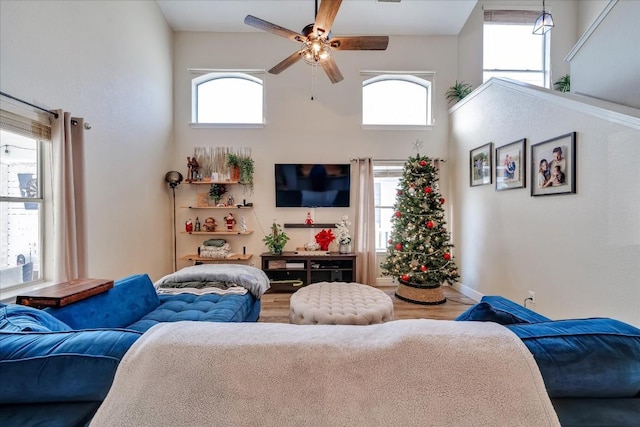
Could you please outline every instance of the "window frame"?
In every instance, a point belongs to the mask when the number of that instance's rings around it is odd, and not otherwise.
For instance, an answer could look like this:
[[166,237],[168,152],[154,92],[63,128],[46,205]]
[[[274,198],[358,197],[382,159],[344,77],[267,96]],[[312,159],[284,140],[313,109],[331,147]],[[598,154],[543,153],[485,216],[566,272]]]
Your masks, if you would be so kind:
[[[266,81],[264,78],[265,70],[255,69],[236,70],[216,69],[188,69],[189,73],[197,76],[191,79],[191,122],[188,124],[193,128],[263,128],[266,123]],[[238,78],[252,81],[258,83],[262,86],[262,117],[260,123],[235,123],[197,122],[198,110],[198,87],[202,84],[217,79],[222,79],[224,78]]]
[[[33,203],[38,205],[38,237],[37,246],[38,268],[38,277],[28,282],[22,282],[9,285],[0,284],[0,293],[5,294],[9,293],[44,282],[47,276],[47,264],[46,257],[49,249],[47,239],[47,227],[50,222],[48,218],[49,212],[48,206],[49,202],[45,186],[49,184],[45,182],[45,153],[50,151],[46,145],[50,140],[35,134],[37,131],[30,131],[29,126],[23,127],[16,123],[20,128],[9,126],[4,126],[0,121],[0,130],[34,140],[36,148],[37,197],[23,197],[0,195],[0,203]],[[14,115],[20,116],[19,123],[34,122],[49,129],[50,138],[50,118],[43,114],[27,112],[18,108],[11,108],[10,104],[3,104],[2,109]]]
[[[374,204],[375,222],[374,231],[376,247],[375,250],[377,254],[383,254],[387,252],[388,244],[387,240],[384,240],[384,247],[378,247],[378,238],[380,233],[379,224],[382,220],[381,213],[381,209],[393,209],[396,200],[397,190],[397,184],[394,190],[393,204],[389,205],[383,205],[377,196],[381,193],[376,188],[380,183],[380,178],[396,178],[399,185],[399,180],[402,178],[406,161],[407,160],[373,160],[374,199]],[[393,170],[397,169],[397,173],[389,173],[385,176],[381,170],[386,168]]]
[[[361,101],[361,126],[363,130],[432,130],[435,123],[435,109],[433,105],[435,86],[435,71],[388,71],[364,70],[359,73],[364,77],[362,82]],[[426,109],[426,125],[400,125],[378,124],[364,124],[364,96],[363,91],[365,86],[381,81],[387,80],[396,80],[405,81],[422,86],[427,90]]]

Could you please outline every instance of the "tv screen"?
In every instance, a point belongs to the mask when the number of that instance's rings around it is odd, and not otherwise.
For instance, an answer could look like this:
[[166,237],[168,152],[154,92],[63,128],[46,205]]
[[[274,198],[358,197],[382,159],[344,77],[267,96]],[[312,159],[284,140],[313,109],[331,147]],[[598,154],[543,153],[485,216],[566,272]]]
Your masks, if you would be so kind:
[[275,164],[276,207],[349,207],[350,189],[350,164]]

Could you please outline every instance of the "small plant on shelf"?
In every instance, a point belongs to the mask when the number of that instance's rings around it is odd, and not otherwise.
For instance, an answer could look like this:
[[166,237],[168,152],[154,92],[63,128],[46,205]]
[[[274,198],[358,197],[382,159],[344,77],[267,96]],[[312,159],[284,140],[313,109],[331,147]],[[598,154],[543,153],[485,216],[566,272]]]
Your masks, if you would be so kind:
[[455,84],[449,88],[445,95],[449,102],[453,101],[458,102],[471,93],[473,87],[469,84],[464,82],[459,82],[456,80]]
[[222,198],[222,197],[226,192],[226,188],[225,184],[221,184],[215,183],[216,184],[211,184],[209,191],[210,198],[214,201],[216,205],[219,203]]
[[253,159],[249,157],[242,157],[239,161],[239,179],[240,183],[248,187],[253,192],[253,182],[254,168],[255,164]]
[[289,236],[282,230],[281,226],[274,221],[271,227],[270,233],[265,236],[262,240],[266,245],[271,253],[275,255],[281,255],[284,247],[289,240]]
[[570,92],[570,75],[566,74],[561,77],[555,82],[554,81],[554,86],[555,90],[562,92]]

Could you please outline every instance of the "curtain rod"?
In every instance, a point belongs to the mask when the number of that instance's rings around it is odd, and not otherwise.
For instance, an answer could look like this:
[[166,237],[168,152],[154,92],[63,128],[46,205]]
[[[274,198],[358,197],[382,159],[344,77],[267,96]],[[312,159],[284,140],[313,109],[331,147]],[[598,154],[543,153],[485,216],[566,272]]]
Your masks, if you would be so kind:
[[[370,159],[373,161],[377,161],[382,162],[382,161],[393,162],[404,162],[408,159]],[[431,159],[436,160],[437,160],[441,162],[447,162],[446,158],[438,158],[436,157]],[[352,162],[365,158],[350,158],[350,162]]]
[[52,115],[57,119],[58,117],[58,113],[46,109],[26,101],[10,95],[6,93],[0,91],[0,95],[1,95],[14,100],[42,111]]

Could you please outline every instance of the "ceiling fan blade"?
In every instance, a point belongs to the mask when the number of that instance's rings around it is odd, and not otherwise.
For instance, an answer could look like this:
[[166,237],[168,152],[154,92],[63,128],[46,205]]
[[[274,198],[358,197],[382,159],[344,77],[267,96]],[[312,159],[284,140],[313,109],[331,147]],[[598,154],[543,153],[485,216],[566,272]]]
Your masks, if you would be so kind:
[[300,60],[302,56],[300,51],[297,51],[270,69],[268,73],[274,74],[278,74],[291,66]]
[[350,37],[335,37],[330,40],[331,48],[337,50],[386,50],[389,40],[389,36],[354,36]]
[[321,63],[324,70],[327,75],[332,83],[337,83],[343,80],[343,76],[337,66],[335,60],[331,57]]
[[342,0],[322,0],[319,7],[314,25],[314,33],[315,33],[321,36],[329,33],[339,9],[341,4]]
[[287,38],[293,41],[303,42],[307,39],[301,34],[261,19],[251,15],[247,15],[244,20],[244,23],[251,26],[274,34],[280,36]]

